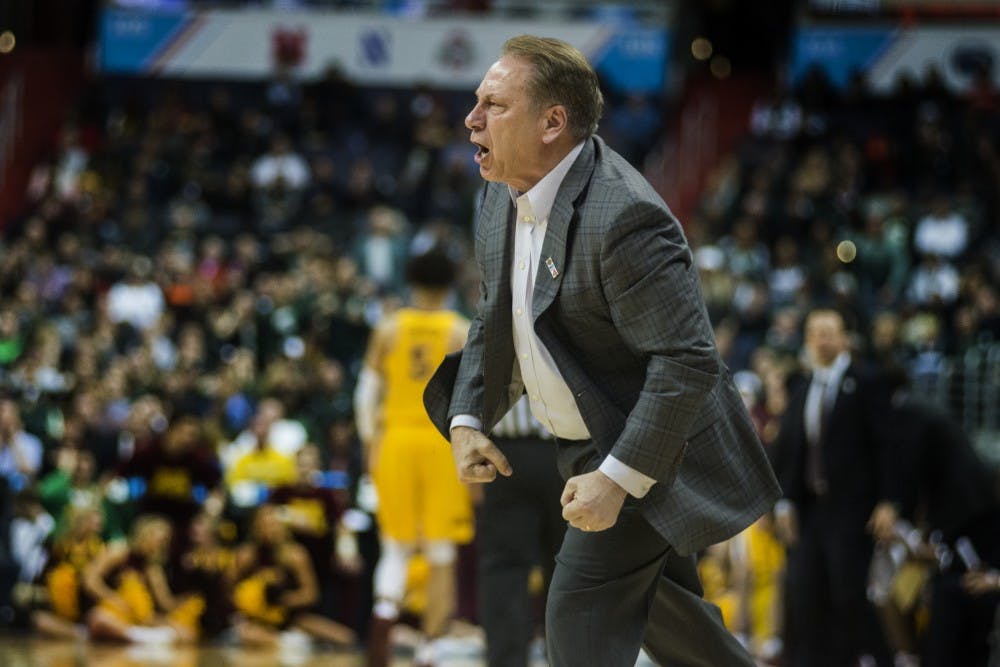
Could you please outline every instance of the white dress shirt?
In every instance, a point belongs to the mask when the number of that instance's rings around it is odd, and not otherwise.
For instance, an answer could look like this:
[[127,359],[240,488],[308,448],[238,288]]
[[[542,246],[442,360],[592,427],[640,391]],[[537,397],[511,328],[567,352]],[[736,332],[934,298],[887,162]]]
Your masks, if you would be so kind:
[[806,398],[805,409],[805,429],[808,442],[813,445],[817,444],[820,438],[822,425],[822,415],[828,412],[836,399],[843,376],[850,364],[851,360],[849,353],[843,352],[832,362],[831,366],[814,368],[813,375]]
[[[535,278],[542,263],[541,251],[546,232],[549,215],[562,182],[583,148],[581,142],[551,171],[526,193],[520,194],[511,187],[510,191],[517,207],[511,273],[513,339],[516,357],[521,377],[528,395],[531,411],[537,420],[558,438],[568,440],[585,440],[591,436],[576,404],[574,396],[544,344],[535,333],[532,312]],[[642,498],[656,481],[608,454],[599,469],[632,496]],[[458,415],[452,419],[451,427],[467,426],[482,430],[482,422],[470,415]],[[558,271],[561,267],[546,267]]]

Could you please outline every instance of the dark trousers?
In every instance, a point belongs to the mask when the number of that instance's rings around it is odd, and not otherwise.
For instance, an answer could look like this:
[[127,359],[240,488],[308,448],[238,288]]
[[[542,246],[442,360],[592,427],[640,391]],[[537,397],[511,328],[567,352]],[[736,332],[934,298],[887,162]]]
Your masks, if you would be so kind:
[[947,667],[953,665],[972,667],[986,667],[990,654],[990,637],[997,613],[1000,608],[1000,594],[972,595],[965,590],[961,581],[962,573],[949,572],[938,577],[934,582],[932,595],[930,623],[925,634],[925,644],[922,664],[926,667]]
[[[551,667],[633,667],[641,646],[659,663],[673,667],[752,667],[755,662],[725,627],[719,609],[703,599],[694,556],[680,557],[641,515],[639,502],[628,498],[615,526],[603,532],[585,532],[569,527],[559,553],[546,608],[547,648]],[[559,442],[559,470],[565,478],[596,469],[601,457],[589,443]]]
[[555,560],[566,530],[559,500],[564,485],[556,469],[556,445],[550,440],[496,438],[495,442],[509,460],[514,472],[511,477],[498,476],[494,482],[484,485],[484,497],[478,513],[477,540],[480,621],[486,633],[488,667],[527,667],[530,642],[535,632],[534,615],[529,597],[528,578],[533,567],[542,565],[546,583],[550,580]]
[[874,608],[867,598],[867,581],[873,546],[872,539],[865,531],[866,518],[862,512],[852,520],[845,519],[843,509],[828,501],[816,500],[799,509],[799,541],[788,553],[785,590],[786,666],[791,667],[854,667],[861,655],[869,654],[881,665],[892,665],[881,626]]

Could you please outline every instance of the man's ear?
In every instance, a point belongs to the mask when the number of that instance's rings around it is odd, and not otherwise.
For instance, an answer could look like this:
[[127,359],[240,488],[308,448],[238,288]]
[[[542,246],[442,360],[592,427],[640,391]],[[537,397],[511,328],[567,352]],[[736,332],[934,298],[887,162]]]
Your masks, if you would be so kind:
[[544,126],[542,138],[543,143],[549,144],[553,142],[566,131],[568,131],[568,118],[565,106],[557,104],[549,107],[546,111],[544,117]]

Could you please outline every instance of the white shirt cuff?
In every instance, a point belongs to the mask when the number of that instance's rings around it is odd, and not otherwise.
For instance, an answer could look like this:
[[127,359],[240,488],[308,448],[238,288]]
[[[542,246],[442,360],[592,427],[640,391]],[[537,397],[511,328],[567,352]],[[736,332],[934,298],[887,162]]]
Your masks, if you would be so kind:
[[634,469],[609,454],[598,469],[625,490],[630,495],[636,498],[643,498],[654,484],[656,480]]
[[459,426],[469,427],[482,432],[483,426],[482,421],[473,415],[456,415],[451,419],[450,431]]

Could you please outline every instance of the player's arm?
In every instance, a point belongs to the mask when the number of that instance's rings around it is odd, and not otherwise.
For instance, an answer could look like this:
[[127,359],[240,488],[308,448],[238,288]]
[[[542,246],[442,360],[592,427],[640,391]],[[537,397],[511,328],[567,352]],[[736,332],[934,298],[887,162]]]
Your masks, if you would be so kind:
[[457,352],[463,349],[467,340],[470,328],[470,322],[463,317],[457,319],[451,331],[448,346],[447,353],[452,353]]
[[238,582],[248,577],[256,563],[255,547],[251,544],[243,544],[237,550],[235,554],[230,572],[231,581]]
[[282,604],[289,608],[298,608],[310,606],[316,602],[319,597],[318,586],[314,572],[306,550],[298,544],[292,543],[286,545],[282,551],[283,564],[293,573],[298,585],[297,589],[286,592],[282,597]]
[[173,611],[177,606],[178,602],[170,588],[162,565],[158,564],[150,564],[146,569],[146,575],[152,593],[158,608],[167,612]]
[[395,337],[396,321],[394,316],[386,319],[375,328],[369,341],[354,397],[355,418],[358,434],[363,446],[363,459],[367,470],[370,471],[377,452],[372,451],[376,444],[381,430],[382,412],[382,404],[384,389],[384,363]]
[[128,549],[124,546],[107,547],[92,561],[83,570],[83,585],[88,594],[98,601],[109,602],[118,606],[127,606],[117,593],[106,584],[106,576],[116,567],[124,563],[128,556]]

